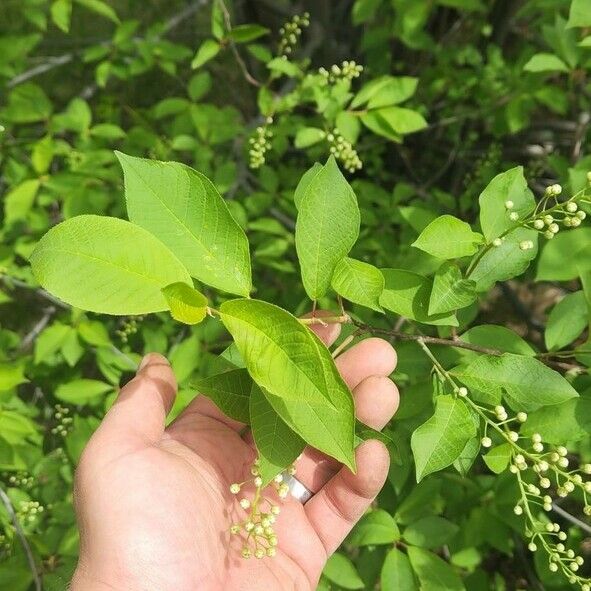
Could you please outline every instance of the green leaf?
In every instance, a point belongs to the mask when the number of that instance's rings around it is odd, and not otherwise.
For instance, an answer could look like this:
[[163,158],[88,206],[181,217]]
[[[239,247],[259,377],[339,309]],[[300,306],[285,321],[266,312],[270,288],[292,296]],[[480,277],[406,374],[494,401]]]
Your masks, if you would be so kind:
[[199,68],[212,59],[218,54],[221,49],[221,45],[215,40],[211,39],[207,39],[201,44],[194,57],[191,63],[191,67],[195,69]]
[[357,94],[351,103],[350,108],[355,109],[367,103],[367,109],[374,109],[394,105],[402,102],[413,96],[416,90],[418,79],[411,77],[403,77],[381,76],[365,84]]
[[52,294],[71,305],[88,311],[118,315],[144,314],[169,309],[161,291],[162,287],[177,281],[191,282],[189,275],[177,258],[158,240],[147,231],[128,222],[116,218],[83,215],[68,219],[54,227],[40,240],[30,258],[33,273],[41,285]]
[[228,37],[237,43],[248,43],[269,33],[269,29],[257,24],[245,24],[236,26],[228,33]]
[[[519,220],[513,222],[510,218],[510,212],[516,212],[521,220],[533,211],[536,205],[534,197],[527,185],[522,166],[518,166],[496,176],[492,180],[479,196],[480,212],[480,222],[484,236],[489,244],[494,239],[502,235],[509,229],[519,226]],[[506,201],[512,201],[514,206],[508,210],[505,205]]]
[[32,207],[41,182],[37,179],[28,179],[15,186],[4,196],[4,220],[6,225],[10,225],[16,221],[24,219]]
[[[506,352],[529,356],[534,356],[536,352],[526,341],[514,332],[504,326],[496,325],[479,325],[471,328],[465,332],[459,337],[462,341],[484,347],[490,347]],[[470,352],[471,356],[474,353]]]
[[54,0],[51,6],[50,11],[52,20],[56,26],[66,33],[69,33],[72,8],[72,0]]
[[543,53],[538,53],[531,57],[524,66],[524,71],[536,73],[545,72],[568,72],[569,68],[564,61],[554,54],[541,52]]
[[354,546],[378,545],[394,543],[400,539],[400,533],[397,525],[394,519],[387,511],[380,509],[375,509],[364,515],[360,521],[356,524],[346,541]]
[[379,303],[379,299],[385,285],[384,277],[379,269],[368,263],[345,257],[336,266],[332,280],[332,287],[342,297],[352,302],[381,312],[383,311]]
[[411,438],[411,446],[415,460],[417,483],[427,475],[442,469],[452,464],[461,453],[468,441],[476,435],[476,427],[466,404],[460,399],[445,395],[441,395],[436,398],[435,414],[414,431]]
[[503,443],[491,449],[488,453],[483,456],[483,460],[493,473],[498,474],[504,471],[507,467],[511,458],[513,451],[511,444],[507,443]]
[[460,454],[453,463],[454,468],[463,476],[467,476],[479,453],[481,448],[480,438],[476,437],[469,440]]
[[325,138],[326,134],[322,129],[311,127],[306,127],[302,128],[299,128],[296,134],[294,144],[296,148],[306,148],[315,144],[321,141]]
[[208,301],[206,297],[200,292],[183,282],[176,282],[163,288],[162,292],[170,308],[171,314],[174,319],[180,322],[191,325],[200,323],[205,317],[207,313]]
[[567,295],[554,306],[548,318],[545,331],[545,343],[548,350],[557,350],[562,348],[571,343],[581,335],[589,323],[589,312],[586,298],[583,291],[578,291]]
[[482,241],[482,235],[472,231],[470,225],[451,215],[443,215],[432,221],[411,245],[438,258],[445,259],[454,259],[473,255],[477,252],[478,246]]
[[317,174],[324,169],[323,165],[317,162],[315,162],[313,166],[306,171],[302,176],[294,192],[294,203],[298,210],[302,199],[308,188],[308,187]]
[[267,398],[275,410],[288,425],[309,444],[341,461],[350,467],[354,468],[354,413],[352,396],[337,370],[329,351],[313,332],[285,310],[262,301],[241,299],[224,302],[220,308],[222,320],[233,337],[248,370],[255,382],[265,389]]
[[328,560],[323,571],[323,575],[343,589],[351,590],[364,589],[364,584],[351,560],[343,554],[336,552]]
[[7,121],[24,124],[38,122],[49,118],[53,109],[52,103],[41,87],[29,82],[18,86],[9,93],[8,98],[8,103],[6,107],[0,111],[0,117]]
[[240,295],[248,295],[251,289],[251,273],[248,241],[242,229],[232,216],[224,200],[207,177],[185,165],[173,162],[162,162],[132,157],[116,152],[124,171],[127,207],[130,220],[149,231],[165,243],[186,267],[190,274],[200,281],[219,289]]
[[459,526],[440,516],[427,516],[412,523],[404,530],[403,535],[404,540],[411,545],[429,549],[436,548],[448,543],[456,534],[459,530]]
[[577,278],[579,275],[577,267],[577,258],[571,255],[585,248],[591,247],[591,227],[581,227],[573,231],[567,231],[559,232],[553,239],[548,241],[542,249],[537,268],[536,281],[568,281]]
[[114,9],[105,2],[101,0],[74,0],[79,4],[96,13],[108,19],[117,24],[121,23]]
[[226,416],[233,419],[246,424],[249,423],[249,403],[253,382],[246,369],[235,369],[200,379],[192,386],[202,394],[211,399]]
[[297,253],[300,264],[303,283],[308,295],[312,300],[316,300],[324,295],[329,288],[334,271],[339,261],[347,255],[358,238],[360,223],[360,215],[355,194],[337,166],[335,159],[331,156],[323,168],[312,177],[301,197],[296,224],[295,239]]
[[305,448],[305,441],[298,435],[284,422],[271,405],[260,387],[254,383],[250,395],[250,424],[252,433],[259,456],[259,473],[265,487],[278,474],[292,464]]
[[21,363],[14,363],[0,363],[0,392],[11,390],[21,384],[28,382],[28,380],[24,375],[24,365]]
[[102,124],[98,124],[92,127],[88,132],[93,136],[110,140],[114,140],[123,138],[126,136],[126,132],[120,127],[113,124],[106,123]]
[[522,427],[520,431],[523,435],[530,436],[536,433],[540,433],[544,441],[557,445],[562,445],[566,442],[577,441],[587,437],[591,431],[591,399],[584,397],[569,399],[562,403],[541,408],[529,414],[527,421]]
[[419,580],[422,589],[426,591],[465,591],[464,585],[452,566],[430,551],[415,547],[408,547],[408,554],[411,564]]
[[458,326],[457,320],[454,315],[449,313],[432,315],[428,314],[429,301],[432,288],[431,280],[409,271],[396,269],[380,269],[385,279],[385,287],[380,297],[379,302],[382,307],[406,318],[413,319],[426,324],[453,326]]
[[[476,292],[488,291],[497,281],[504,281],[520,275],[527,269],[531,261],[536,257],[538,250],[538,232],[532,229],[522,228],[516,228],[508,233],[504,238],[500,246],[490,246],[467,277],[476,282]],[[523,250],[519,247],[522,241],[531,241],[534,245],[532,249]]]
[[34,359],[35,365],[46,360],[59,351],[73,329],[69,326],[56,322],[46,328],[40,333],[35,342]]
[[93,404],[104,400],[107,393],[113,392],[113,386],[107,383],[91,379],[77,379],[61,385],[55,390],[55,395],[58,399],[70,404],[80,405],[87,404]]
[[587,27],[591,26],[591,6],[587,0],[572,0],[570,8],[569,17],[567,24],[567,28],[578,27]]
[[463,308],[473,303],[476,299],[475,287],[476,283],[472,280],[463,278],[460,270],[454,263],[446,262],[436,272],[434,277],[432,290],[430,295],[428,313],[431,315],[449,312]]
[[401,136],[415,132],[425,128],[427,123],[421,114],[416,111],[404,108],[393,106],[370,110],[361,116],[361,122],[372,131],[396,142],[401,141]]
[[392,548],[387,554],[382,567],[381,574],[381,587],[384,591],[388,590],[395,591],[419,591],[408,557],[397,548]]
[[492,405],[498,405],[503,397],[514,410],[530,412],[543,406],[558,404],[579,395],[564,377],[535,358],[505,352],[502,356],[488,355],[481,355],[466,366],[453,369],[451,373],[469,388],[476,400]]

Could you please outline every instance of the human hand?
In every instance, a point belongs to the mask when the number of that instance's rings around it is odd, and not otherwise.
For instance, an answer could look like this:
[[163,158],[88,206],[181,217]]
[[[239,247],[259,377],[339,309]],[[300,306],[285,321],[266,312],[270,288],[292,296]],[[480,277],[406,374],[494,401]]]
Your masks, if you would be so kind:
[[[357,474],[317,451],[308,447],[297,461],[297,479],[316,494],[304,505],[289,495],[281,504],[281,512],[275,525],[279,542],[276,556],[259,560],[241,558],[240,541],[229,533],[232,523],[243,518],[245,512],[229,489],[231,483],[244,480],[256,456],[251,437],[243,433],[244,425],[226,417],[208,398],[198,395],[167,429],[164,422],[176,396],[176,382],[168,361],[157,353],[145,356],[135,378],[126,385],[86,447],[77,470],[75,486],[75,502],[80,532],[80,556],[71,591],[263,590],[314,590],[326,562],[369,506],[385,482],[390,460],[384,444],[374,440],[366,441],[356,449]],[[370,337],[344,352],[335,360],[340,372],[352,390],[358,419],[372,428],[382,429],[397,409],[399,400],[397,387],[387,378],[396,365],[396,353],[386,341]],[[340,325],[314,325],[313,329],[327,345],[333,344],[339,333]]]

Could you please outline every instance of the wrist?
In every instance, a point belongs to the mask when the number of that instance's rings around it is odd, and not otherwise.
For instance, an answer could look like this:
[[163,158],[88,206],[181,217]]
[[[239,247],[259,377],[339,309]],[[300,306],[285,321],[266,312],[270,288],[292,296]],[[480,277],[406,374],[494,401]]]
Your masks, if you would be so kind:
[[74,573],[69,589],[69,591],[134,591],[135,587],[126,582],[114,580],[94,574],[88,569],[82,565],[78,564]]

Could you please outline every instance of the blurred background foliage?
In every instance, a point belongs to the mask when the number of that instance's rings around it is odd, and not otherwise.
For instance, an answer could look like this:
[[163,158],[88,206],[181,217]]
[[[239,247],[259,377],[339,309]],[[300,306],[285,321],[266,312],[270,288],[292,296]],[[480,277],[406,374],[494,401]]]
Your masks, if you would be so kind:
[[[122,175],[112,150],[159,159],[183,161],[212,178],[251,240],[256,295],[299,314],[309,308],[299,277],[293,241],[295,210],[292,193],[303,172],[333,151],[349,173],[362,209],[362,233],[353,255],[377,266],[402,268],[428,274],[440,263],[409,245],[435,216],[450,213],[471,222],[478,216],[478,195],[496,173],[523,164],[532,191],[540,196],[547,185],[560,181],[571,193],[584,187],[591,160],[585,149],[590,117],[591,9],[586,1],[554,0],[373,0],[311,1],[239,0],[213,4],[206,0],[0,0],[0,385],[0,590],[65,589],[76,561],[78,544],[71,495],[73,471],[85,443],[144,353],[157,350],[170,358],[181,388],[172,417],[192,398],[191,380],[206,373],[229,341],[218,323],[181,328],[164,314],[143,318],[115,318],[82,313],[59,302],[36,285],[26,261],[41,234],[60,220],[86,212],[124,217]],[[403,391],[403,404],[392,427],[398,434],[401,462],[395,463],[378,503],[405,533],[405,543],[424,549],[429,572],[417,573],[424,589],[567,589],[568,585],[525,551],[519,519],[511,511],[516,495],[510,475],[493,476],[479,463],[468,478],[458,466],[415,485],[408,442],[411,431],[433,412],[429,365],[412,343],[400,343],[396,378]],[[547,314],[559,299],[578,288],[571,255],[591,242],[591,229],[580,229],[569,238],[555,239],[522,277],[499,283],[460,314],[460,332],[473,323],[502,325],[535,347],[543,348]],[[356,535],[328,565],[322,589],[396,589],[397,558],[381,540]],[[589,459],[590,409],[567,433],[583,457]],[[393,85],[377,102],[353,105],[350,98],[364,85],[385,81]],[[571,535],[584,557],[591,555],[591,540],[579,528]],[[359,314],[367,323],[385,323],[378,315],[360,308]],[[591,397],[589,379],[581,387]]]

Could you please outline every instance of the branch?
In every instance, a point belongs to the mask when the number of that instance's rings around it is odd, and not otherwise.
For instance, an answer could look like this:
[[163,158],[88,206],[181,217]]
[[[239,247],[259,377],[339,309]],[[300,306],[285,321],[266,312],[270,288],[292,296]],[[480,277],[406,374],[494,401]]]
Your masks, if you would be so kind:
[[60,308],[68,311],[71,307],[41,288],[36,288],[23,281],[7,276],[0,277],[8,287],[14,286],[32,291],[38,296],[44,298]]
[[591,526],[590,526],[581,520],[575,517],[563,509],[556,503],[552,503],[552,510],[554,511],[562,517],[578,527],[587,533],[591,535]]
[[57,310],[54,306],[51,306],[46,309],[44,314],[32,328],[23,338],[18,349],[19,354],[26,351],[36,338],[40,334],[50,321]]
[[11,520],[17,535],[23,547],[33,578],[35,586],[35,591],[42,591],[42,585],[41,580],[34,557],[27,539],[16,514],[14,508],[10,499],[1,486],[0,489],[0,498]]

